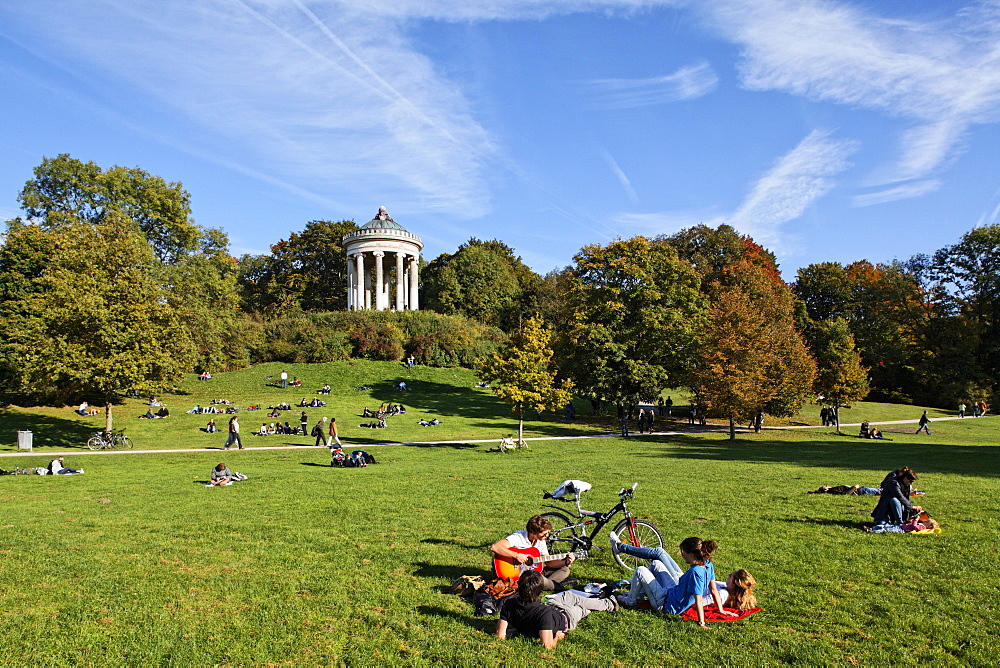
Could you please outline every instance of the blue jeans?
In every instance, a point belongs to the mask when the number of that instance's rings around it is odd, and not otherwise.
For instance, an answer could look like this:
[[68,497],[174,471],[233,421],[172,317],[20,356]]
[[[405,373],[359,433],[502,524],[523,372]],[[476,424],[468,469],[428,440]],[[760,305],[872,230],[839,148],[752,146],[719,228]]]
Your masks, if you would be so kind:
[[858,495],[881,495],[881,488],[874,488],[863,486],[861,486],[856,493]]
[[874,524],[879,524],[886,523],[898,525],[903,523],[903,504],[897,499],[894,498],[889,500],[888,507],[884,507],[882,511],[877,515],[873,517]]
[[630,605],[634,605],[644,596],[648,599],[653,609],[661,610],[666,602],[666,596],[670,589],[676,587],[683,572],[674,559],[661,547],[643,547],[635,546],[625,543],[618,543],[618,550],[625,554],[651,560],[650,568],[642,566],[637,567],[632,576],[630,583],[630,589],[627,601]]

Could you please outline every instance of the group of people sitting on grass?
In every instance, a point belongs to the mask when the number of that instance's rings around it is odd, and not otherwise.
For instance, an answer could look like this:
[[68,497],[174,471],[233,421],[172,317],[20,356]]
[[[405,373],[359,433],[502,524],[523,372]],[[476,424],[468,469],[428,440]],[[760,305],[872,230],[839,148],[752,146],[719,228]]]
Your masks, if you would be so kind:
[[859,434],[859,438],[887,440],[892,440],[886,438],[876,426],[872,426],[867,420],[861,423]]
[[299,435],[302,433],[299,427],[293,427],[287,421],[283,424],[279,422],[274,423],[263,423],[258,431],[252,434],[258,436],[279,435]]
[[88,402],[83,401],[80,405],[76,412],[80,415],[89,416],[93,416],[98,414],[98,408],[89,406]]
[[859,485],[851,485],[821,486],[807,494],[866,495],[880,496],[879,501],[871,514],[873,521],[871,525],[865,525],[865,530],[877,533],[908,533],[913,531],[940,532],[939,524],[930,517],[922,507],[914,504],[910,500],[912,496],[921,496],[925,493],[914,489],[913,484],[918,478],[917,473],[905,466],[887,474],[878,488]]
[[[591,612],[647,605],[654,610],[679,615],[686,613],[695,618],[700,626],[706,627],[706,612],[714,605],[714,619],[741,617],[756,610],[755,579],[744,568],[734,571],[723,581],[716,581],[712,556],[718,547],[715,541],[690,536],[679,544],[681,557],[689,567],[685,572],[662,547],[646,548],[623,543],[613,531],[610,535],[612,553],[628,554],[649,561],[649,565],[636,567],[628,584],[628,592],[616,593],[617,586],[606,586],[595,596],[587,596],[572,589],[579,582],[569,577],[574,554],[541,563],[542,570],[523,570],[518,578],[516,594],[503,599],[495,635],[502,640],[522,636],[539,639],[546,649],[552,649]],[[530,566],[535,559],[549,555],[546,541],[553,527],[547,518],[537,515],[528,520],[526,528],[498,541],[490,547],[496,559],[519,567]],[[542,603],[541,596],[544,591],[555,592]]]
[[402,404],[382,403],[377,410],[370,410],[367,406],[364,407],[362,417],[367,417],[380,418],[386,416],[390,416],[399,415],[407,413],[406,409]]
[[163,405],[160,405],[158,410],[155,414],[151,410],[152,407],[148,408],[146,414],[139,416],[139,419],[156,419],[169,417],[169,411],[167,407]]
[[320,407],[324,407],[327,405],[325,401],[319,400],[318,398],[314,397],[311,401],[307,401],[305,397],[303,397],[297,407],[311,407],[315,408]]
[[317,394],[325,394],[327,395],[331,393],[331,388],[329,384],[324,384],[324,386],[317,391]]
[[427,418],[422,418],[418,423],[419,426],[436,426],[442,423],[436,418],[429,420],[425,419]]
[[218,414],[223,412],[217,406],[213,405],[205,406],[196,405],[190,410],[186,412],[189,414]]

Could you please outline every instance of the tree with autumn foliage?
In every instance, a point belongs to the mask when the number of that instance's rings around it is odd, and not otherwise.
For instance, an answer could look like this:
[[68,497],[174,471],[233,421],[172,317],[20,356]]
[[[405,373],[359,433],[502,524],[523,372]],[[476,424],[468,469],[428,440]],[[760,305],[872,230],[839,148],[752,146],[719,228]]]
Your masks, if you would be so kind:
[[523,442],[523,418],[525,406],[539,411],[559,409],[570,401],[572,382],[566,379],[557,384],[556,379],[557,373],[552,367],[551,333],[539,318],[531,318],[525,322],[521,329],[512,334],[508,343],[501,352],[481,361],[477,368],[480,379],[490,385],[492,392],[511,405],[518,415],[518,443]]
[[735,439],[735,423],[752,421],[759,430],[759,415],[790,416],[798,412],[812,388],[815,366],[802,337],[795,325],[793,299],[787,286],[760,267],[745,259],[723,269],[712,283],[712,300],[708,312],[708,322],[702,333],[697,364],[691,374],[690,385],[706,412],[729,418],[730,439]]
[[833,405],[836,427],[839,434],[839,407],[864,399],[869,393],[868,369],[864,367],[847,322],[844,318],[835,318],[817,323],[811,330],[812,349],[816,358],[818,370],[814,386],[817,395]]

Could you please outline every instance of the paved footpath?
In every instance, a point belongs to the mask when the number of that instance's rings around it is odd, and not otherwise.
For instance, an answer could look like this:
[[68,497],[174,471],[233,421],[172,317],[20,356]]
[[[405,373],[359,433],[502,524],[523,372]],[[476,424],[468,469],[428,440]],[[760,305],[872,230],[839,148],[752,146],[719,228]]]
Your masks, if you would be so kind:
[[[0,457],[62,456],[113,455],[225,452],[222,448],[214,447],[196,448],[149,450],[105,450],[93,451],[87,450],[14,452],[0,453]],[[434,441],[369,443],[352,445],[345,443],[345,449],[361,449],[370,447],[401,446],[453,445],[460,444],[499,444],[499,438],[490,439]],[[730,427],[723,425],[702,426],[698,425],[686,430],[658,431],[651,434],[631,433],[630,438],[647,438],[653,436],[675,436],[695,433],[728,432]],[[525,442],[533,442],[620,437],[620,433],[609,433],[566,436],[540,437],[525,438]],[[316,450],[317,446],[309,445],[244,447],[249,451],[278,450]],[[764,426],[762,430],[830,429],[820,425]],[[874,425],[917,424],[919,420],[898,420],[868,423]],[[962,419],[956,416],[931,418],[931,422]],[[859,423],[841,423],[841,427],[861,427]],[[752,431],[738,426],[737,431],[741,433],[748,433]],[[963,419],[979,419],[969,417]],[[325,446],[318,447],[326,450]]]

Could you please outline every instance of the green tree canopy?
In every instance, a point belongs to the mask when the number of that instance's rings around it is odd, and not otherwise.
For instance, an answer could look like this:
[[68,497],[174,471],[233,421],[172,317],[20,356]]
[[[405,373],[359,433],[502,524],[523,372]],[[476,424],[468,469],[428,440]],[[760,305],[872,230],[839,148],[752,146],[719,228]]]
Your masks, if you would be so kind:
[[658,396],[661,390],[683,381],[696,351],[697,333],[702,323],[704,299],[699,289],[699,277],[689,263],[680,260],[672,247],[637,237],[607,244],[586,246],[575,256],[569,296],[572,319],[566,336],[568,357],[565,365],[578,387],[590,396],[622,406],[632,406],[636,401]]
[[105,170],[92,161],[86,163],[61,153],[55,158],[45,158],[34,170],[34,178],[26,183],[18,198],[30,221],[50,230],[60,230],[83,222],[95,225],[106,224],[114,213],[124,214],[138,228],[161,261],[171,263],[198,249],[204,231],[191,220],[190,197],[180,183],[169,183],[140,169],[115,166]]
[[[868,371],[863,365],[847,322],[843,317],[818,322],[813,328],[811,334],[813,352],[817,361],[818,371],[814,385],[816,394],[837,408],[865,398],[869,392]],[[836,425],[839,432],[839,418]]]
[[526,406],[539,411],[558,409],[569,402],[572,382],[565,379],[557,386],[556,381],[557,372],[552,368],[552,350],[549,345],[551,335],[540,318],[529,318],[521,329],[512,334],[508,343],[501,352],[483,360],[478,366],[479,377],[491,386],[493,393],[510,404],[518,414],[518,442],[523,441],[523,414]]
[[[44,269],[33,281],[36,286],[25,297],[0,303],[0,353],[9,371],[8,388],[62,401],[82,396],[106,405],[107,429],[112,427],[111,405],[116,396],[130,390],[151,394],[180,379],[194,364],[195,348],[175,309],[169,305],[164,287],[154,279],[159,264],[147,242],[125,215],[112,211],[100,226],[66,223],[53,235],[54,253]],[[15,246],[22,246],[20,235],[37,236],[37,230],[28,229],[11,232],[10,237]]]
[[442,254],[429,263],[421,272],[422,294],[421,302],[426,308],[449,315],[462,315],[508,331],[516,329],[530,309],[541,280],[506,244],[496,240],[487,241],[471,238],[467,243],[462,244],[454,254]]
[[271,246],[271,254],[256,256],[246,255],[240,258],[239,285],[243,306],[247,311],[272,314],[289,310],[330,311],[347,309],[347,259],[343,244],[344,236],[359,229],[356,224],[349,220],[334,222],[323,220],[308,221],[302,233],[292,233],[287,240],[280,240]]

